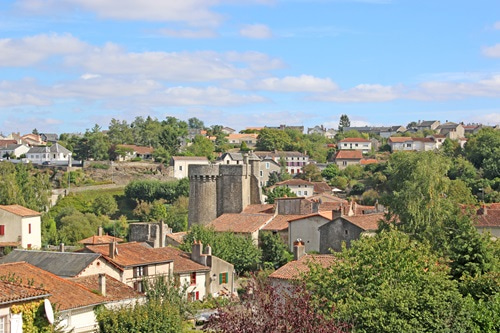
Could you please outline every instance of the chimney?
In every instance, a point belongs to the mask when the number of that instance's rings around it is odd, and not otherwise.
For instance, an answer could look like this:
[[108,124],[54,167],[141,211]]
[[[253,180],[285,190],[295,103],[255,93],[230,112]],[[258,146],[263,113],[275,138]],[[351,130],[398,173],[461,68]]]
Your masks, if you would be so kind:
[[103,236],[103,230],[102,226],[99,226],[98,229],[98,236]]
[[482,210],[482,215],[486,216],[487,215],[487,211],[488,211],[487,205],[483,205]]
[[341,206],[337,209],[332,210],[332,220],[334,220],[343,216],[343,207]]
[[65,244],[64,243],[60,243],[59,247],[59,251],[61,252],[65,252]]
[[195,240],[192,245],[192,248],[191,259],[196,262],[199,262],[201,258],[202,252],[202,246],[201,241],[197,241]]
[[293,250],[294,260],[299,260],[304,254],[305,256],[305,248],[304,243],[301,239],[297,239],[293,244]]
[[99,278],[99,292],[100,292],[102,296],[106,296],[106,275],[103,273],[99,273],[98,280]]
[[205,247],[205,251],[204,254],[208,255],[212,255],[212,250],[210,245],[208,245]]
[[116,242],[114,241],[110,243],[109,244],[109,257],[113,259],[114,259],[117,253]]
[[248,153],[244,153],[243,156],[243,163],[244,165],[248,165],[249,161],[249,157]]

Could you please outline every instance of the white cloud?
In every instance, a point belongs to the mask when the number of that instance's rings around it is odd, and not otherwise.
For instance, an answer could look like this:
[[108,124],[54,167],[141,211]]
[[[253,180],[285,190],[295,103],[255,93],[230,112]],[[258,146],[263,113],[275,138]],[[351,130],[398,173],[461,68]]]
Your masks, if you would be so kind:
[[29,66],[37,63],[51,56],[58,55],[65,55],[78,53],[84,51],[89,45],[68,34],[63,35],[53,34],[42,34],[40,35],[31,36],[18,39],[0,39],[0,66]]
[[499,30],[500,30],[500,21],[498,21],[494,23],[494,29]]
[[256,39],[268,39],[272,37],[272,33],[270,28],[267,26],[263,24],[254,24],[252,25],[247,25],[243,27],[240,31],[240,35],[247,38]]
[[80,78],[86,80],[97,78],[101,77],[101,76],[97,74],[85,73],[87,74],[83,74]]
[[34,94],[24,93],[10,92],[0,91],[0,107],[24,106],[28,105],[35,106],[43,106],[50,105],[51,101],[45,98],[38,96]]
[[391,86],[385,86],[377,84],[360,84],[348,90],[344,90],[335,92],[331,94],[318,96],[315,99],[326,101],[339,102],[384,102],[393,100],[399,97],[397,90]]
[[315,92],[322,93],[335,91],[339,87],[328,78],[323,79],[308,75],[302,75],[297,77],[288,76],[283,78],[267,78],[256,84],[256,88],[271,91],[294,92]]
[[442,82],[434,81],[422,83],[418,88],[418,89],[408,95],[414,99],[435,100],[439,100],[460,99],[473,96],[474,97],[500,97],[500,75],[494,75],[494,76],[473,82]]
[[496,45],[488,47],[483,47],[482,52],[485,56],[489,57],[496,58],[500,57],[500,44],[496,44]]

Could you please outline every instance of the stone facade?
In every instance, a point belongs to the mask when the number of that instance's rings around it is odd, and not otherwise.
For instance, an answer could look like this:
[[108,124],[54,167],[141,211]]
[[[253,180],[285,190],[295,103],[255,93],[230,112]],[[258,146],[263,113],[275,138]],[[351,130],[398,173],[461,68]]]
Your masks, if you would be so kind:
[[148,243],[151,247],[155,248],[164,247],[167,243],[166,239],[166,235],[172,233],[172,229],[162,222],[157,223],[130,223],[129,228],[129,241],[132,242],[136,241],[139,242],[144,242]]
[[188,222],[190,226],[194,224],[199,224],[206,225],[219,216],[225,213],[241,213],[245,207],[251,204],[261,204],[261,198],[258,175],[259,169],[259,161],[250,161],[246,157],[241,165],[190,165],[188,171],[190,182],[190,193]]

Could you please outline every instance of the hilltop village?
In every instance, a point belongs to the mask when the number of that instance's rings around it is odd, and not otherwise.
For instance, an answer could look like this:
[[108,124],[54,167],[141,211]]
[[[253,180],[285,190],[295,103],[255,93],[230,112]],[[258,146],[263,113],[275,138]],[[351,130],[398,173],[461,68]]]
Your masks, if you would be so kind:
[[500,262],[500,127],[424,119],[400,125],[352,127],[348,115],[342,115],[337,128],[292,126],[248,127],[239,131],[220,125],[205,126],[203,121],[194,117],[184,121],[169,116],[164,120],[138,117],[132,122],[113,119],[105,131],[98,124],[84,133],[46,133],[38,128],[27,134],[13,133],[0,137],[0,332],[131,332],[425,332],[498,332],[500,328]]

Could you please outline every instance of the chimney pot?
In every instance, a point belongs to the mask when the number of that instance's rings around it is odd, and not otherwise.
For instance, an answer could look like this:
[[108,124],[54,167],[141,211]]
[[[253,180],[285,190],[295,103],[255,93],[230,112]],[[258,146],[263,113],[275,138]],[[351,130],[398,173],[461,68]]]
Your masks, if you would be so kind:
[[102,296],[106,296],[106,275],[104,273],[100,273],[98,279],[99,277],[99,292],[100,292]]
[[99,226],[98,229],[98,236],[103,236],[103,230],[102,226]]
[[305,256],[305,248],[304,243],[301,239],[297,239],[293,244],[293,250],[294,260],[299,260],[304,254]]

